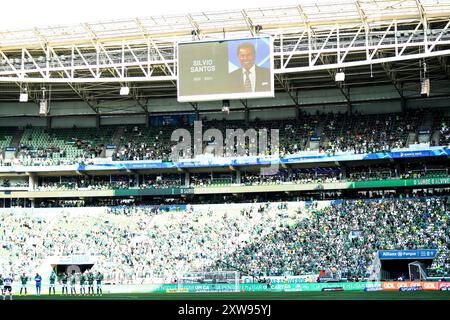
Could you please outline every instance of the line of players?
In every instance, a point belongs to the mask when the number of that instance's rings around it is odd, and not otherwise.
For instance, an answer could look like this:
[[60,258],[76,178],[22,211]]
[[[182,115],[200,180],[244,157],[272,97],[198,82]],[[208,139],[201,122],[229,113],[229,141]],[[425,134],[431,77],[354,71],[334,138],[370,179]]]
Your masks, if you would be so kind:
[[[94,295],[94,282],[96,282],[97,295],[102,295],[102,282],[104,278],[103,274],[99,271],[96,275],[92,272],[86,271],[84,273],[76,274],[74,270],[70,276],[64,273],[60,276],[59,281],[62,287],[62,295],[68,295],[68,282],[70,285],[71,295],[77,295],[76,288],[77,280],[79,281],[80,291],[80,295],[86,295],[86,283],[87,283],[89,295]],[[0,273],[0,286],[3,300],[6,300],[6,292],[8,292],[10,296],[10,300],[12,300],[12,284],[14,280],[12,275],[9,275],[4,278]],[[27,282],[32,279],[24,273],[20,277],[21,286],[20,295],[24,294],[27,295]],[[49,295],[55,295],[56,287],[55,283],[57,276],[53,270],[49,279]],[[41,288],[42,278],[37,272],[34,278],[36,289],[36,295],[41,295]]]

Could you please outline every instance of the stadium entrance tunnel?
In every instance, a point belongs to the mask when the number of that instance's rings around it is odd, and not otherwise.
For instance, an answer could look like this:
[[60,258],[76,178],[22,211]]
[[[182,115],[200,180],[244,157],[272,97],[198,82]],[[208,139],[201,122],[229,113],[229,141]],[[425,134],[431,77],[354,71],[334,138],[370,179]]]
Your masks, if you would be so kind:
[[416,268],[411,268],[411,263],[418,262],[424,266],[423,269],[424,270],[432,264],[433,259],[420,259],[416,260],[406,259],[395,259],[391,260],[381,260],[381,280],[397,280],[401,277],[403,277],[403,280],[419,280],[420,272],[416,272]]
[[87,270],[90,270],[93,266],[95,264],[59,264],[55,265],[52,265],[52,269],[56,271],[57,275],[59,275],[63,273],[65,273],[68,275],[72,274],[72,271],[75,271],[77,273],[83,273]]

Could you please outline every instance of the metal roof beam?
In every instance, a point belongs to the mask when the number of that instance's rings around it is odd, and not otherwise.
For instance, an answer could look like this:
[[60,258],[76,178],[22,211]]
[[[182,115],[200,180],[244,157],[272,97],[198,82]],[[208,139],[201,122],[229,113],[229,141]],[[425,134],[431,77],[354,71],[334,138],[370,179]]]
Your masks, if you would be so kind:
[[245,21],[250,33],[252,37],[255,35],[254,32],[255,28],[251,19],[248,15],[246,11],[244,9],[240,11]]
[[130,95],[131,97],[147,114],[148,110],[148,98],[146,99],[144,104],[141,99],[142,97],[139,90],[136,88],[132,88],[134,89],[130,90]]
[[198,39],[196,40],[200,40],[202,39],[201,32],[200,28],[198,24],[192,16],[191,14],[188,14],[187,17],[189,21],[192,26],[193,30],[192,35]]
[[391,68],[391,63],[382,63],[381,65],[387,76],[391,81],[394,87],[398,93],[401,98],[404,98],[404,94],[402,89],[401,86],[398,85],[398,80],[396,76],[394,71]]
[[275,77],[283,88],[284,90],[289,96],[296,106],[298,106],[298,96],[293,94],[293,90],[291,82],[287,77],[286,75],[280,74],[274,74]]
[[67,84],[71,87],[74,92],[85,102],[86,102],[91,109],[97,114],[99,114],[98,103],[98,101],[89,97],[83,89],[83,87],[79,84],[73,84],[68,82]]

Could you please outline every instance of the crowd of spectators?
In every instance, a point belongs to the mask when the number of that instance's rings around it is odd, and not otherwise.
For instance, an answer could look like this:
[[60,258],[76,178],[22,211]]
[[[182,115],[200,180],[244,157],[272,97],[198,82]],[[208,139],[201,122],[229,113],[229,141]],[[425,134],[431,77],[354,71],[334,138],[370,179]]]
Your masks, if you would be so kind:
[[432,266],[433,270],[439,268],[441,274],[450,274],[450,260],[449,251],[450,235],[448,226],[450,199],[446,197],[433,197],[424,199],[386,199],[382,201],[370,201],[360,200],[343,202],[312,211],[312,215],[294,225],[281,228],[272,225],[272,232],[261,241],[254,241],[242,250],[236,251],[226,257],[226,262],[250,273],[261,275],[310,274],[333,266],[349,277],[369,277],[373,271],[370,267],[377,250],[434,248],[438,249],[438,255]]
[[343,173],[340,168],[314,168],[310,169],[294,169],[290,170],[282,169],[273,175],[265,175],[257,173],[245,172],[241,178],[241,183],[245,185],[264,185],[271,184],[294,183],[298,184],[319,183],[331,183],[343,179]]
[[117,161],[140,160],[169,160],[171,152],[171,145],[173,144],[170,140],[170,133],[177,128],[173,126],[166,126],[158,128],[156,127],[135,126],[124,128],[123,132],[119,140],[120,144],[111,159]]
[[104,176],[74,177],[62,177],[58,180],[53,178],[46,178],[42,177],[36,189],[40,191],[61,190],[97,190],[120,189],[129,189],[137,186],[134,176]]
[[416,133],[423,117],[425,112],[421,110],[410,110],[404,114],[393,113],[373,115],[353,114],[329,114],[325,122],[323,134],[321,138],[323,150],[330,153],[349,152],[358,154],[365,153],[389,151],[396,148],[406,148],[408,133]]
[[33,272],[48,255],[64,255],[89,254],[97,256],[96,269],[104,272],[107,281],[112,281],[117,283],[118,279],[140,283],[136,278],[168,278],[176,276],[177,272],[188,271],[211,266],[227,252],[233,251],[253,239],[262,237],[266,234],[261,225],[263,221],[270,224],[277,224],[287,217],[265,205],[268,214],[263,216],[260,205],[246,205],[245,215],[238,210],[227,210],[222,205],[195,209],[190,206],[169,213],[162,208],[140,207],[122,207],[99,214],[80,213],[72,214],[64,211],[44,217],[23,216],[12,214],[0,214],[0,242],[2,246],[0,250],[0,271],[19,270],[25,272]]
[[[242,120],[204,120],[202,134],[208,129],[219,129],[225,141],[227,129],[254,129],[257,133],[267,128],[268,145],[265,154],[289,155],[304,151],[314,151],[333,154],[347,152],[359,154],[363,153],[378,152],[407,147],[408,134],[416,135],[426,111],[420,110],[409,110],[405,113],[365,114],[356,113],[350,114],[333,113],[312,115],[304,113],[298,119],[272,120],[264,120],[254,119],[248,123]],[[80,163],[91,164],[97,157],[105,157],[104,149],[107,144],[117,144],[116,149],[112,156],[112,161],[141,160],[160,160],[167,161],[171,159],[172,149],[176,142],[171,141],[172,132],[179,127],[167,124],[163,126],[152,126],[136,125],[122,126],[117,137],[114,136],[112,128],[89,128],[84,131],[65,129],[37,130],[38,135],[46,136],[45,142],[34,139],[34,128],[28,128],[27,135],[18,146],[16,158],[11,161],[2,160],[2,165],[18,163],[26,165],[67,165]],[[445,117],[429,131],[440,130],[440,145],[447,145],[450,140],[449,125],[449,117]],[[239,145],[245,150],[245,155],[250,155],[251,151],[258,147],[259,141],[253,138]],[[271,129],[279,129],[279,145],[272,148]],[[318,149],[311,149],[309,142],[312,136],[320,140]],[[194,138],[194,128],[192,124],[186,124],[182,127],[188,130]],[[203,151],[208,146],[214,147],[214,141],[202,141]],[[232,156],[240,155],[237,149],[233,149]],[[88,134],[94,137],[87,140]]]
[[449,146],[450,144],[450,117],[446,116],[448,117],[444,117],[440,123],[440,129],[439,127],[440,137],[440,145],[445,146]]
[[450,197],[429,197],[428,198],[386,199],[379,201],[356,200],[331,203],[314,202],[305,206],[295,203],[257,203],[226,206],[222,204],[174,206],[172,210],[158,206],[134,206],[126,205],[93,213],[86,210],[75,212],[65,209],[45,215],[23,215],[1,212],[0,217],[0,270],[5,273],[10,270],[31,273],[49,256],[88,254],[96,257],[95,269],[103,272],[108,282],[121,283],[142,283],[151,279],[171,279],[181,272],[194,271],[216,271],[226,265],[232,266],[247,274],[260,276],[281,275],[316,274],[322,269],[337,268],[344,276],[364,278],[370,276],[372,263],[377,250],[435,248],[439,251],[432,267],[436,274],[447,276],[450,272],[449,249],[450,237],[448,225]]

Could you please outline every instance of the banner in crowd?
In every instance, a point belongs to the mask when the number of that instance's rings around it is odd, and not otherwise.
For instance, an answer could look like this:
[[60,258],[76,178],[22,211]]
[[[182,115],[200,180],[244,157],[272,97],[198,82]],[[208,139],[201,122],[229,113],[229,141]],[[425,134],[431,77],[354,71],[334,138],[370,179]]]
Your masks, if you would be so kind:
[[149,116],[149,121],[150,125],[155,127],[168,126],[178,126],[193,125],[195,120],[195,114],[191,113],[192,114],[172,115],[153,115]]
[[51,256],[48,261],[50,264],[59,265],[74,265],[95,264],[97,260],[97,256],[85,255],[70,255],[66,256]]
[[378,251],[379,258],[380,260],[395,259],[432,259],[436,256],[437,250],[435,249],[421,249],[417,250],[382,250]]
[[184,187],[168,187],[166,188],[159,188],[137,189],[114,189],[114,196],[145,196],[152,195],[150,196],[171,195],[177,195],[194,194],[194,188]]
[[[160,160],[120,161],[113,161],[91,165],[80,164],[76,165],[29,166],[15,165],[0,167],[0,172],[37,172],[60,171],[80,171],[113,170],[154,169],[179,168],[189,168],[206,167],[254,165],[256,166],[276,164],[315,163],[325,162],[348,161],[386,159],[406,158],[417,157],[445,157],[450,156],[450,149],[444,149],[441,147],[431,147],[426,150],[407,151],[409,150],[402,151],[362,154],[353,154],[349,153],[333,155],[329,154],[305,152],[301,152],[297,154],[280,157],[271,156],[247,157],[233,158],[235,157],[223,158],[218,157],[210,158],[200,157],[197,159],[188,159],[177,162],[164,162]],[[425,181],[419,182],[417,185],[425,184],[427,179],[416,179]],[[434,180],[438,183],[440,181]]]

